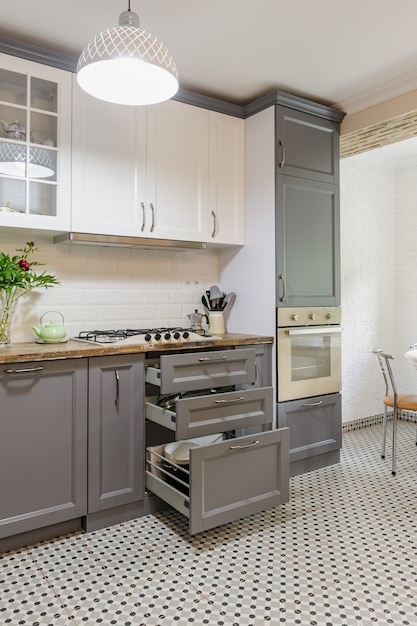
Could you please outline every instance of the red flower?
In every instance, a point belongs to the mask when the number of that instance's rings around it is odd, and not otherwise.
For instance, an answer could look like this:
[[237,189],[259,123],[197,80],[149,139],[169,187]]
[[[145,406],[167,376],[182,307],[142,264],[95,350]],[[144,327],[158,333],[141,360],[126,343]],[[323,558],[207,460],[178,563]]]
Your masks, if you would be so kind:
[[28,271],[30,268],[30,266],[27,260],[22,259],[18,261],[18,264],[23,270]]

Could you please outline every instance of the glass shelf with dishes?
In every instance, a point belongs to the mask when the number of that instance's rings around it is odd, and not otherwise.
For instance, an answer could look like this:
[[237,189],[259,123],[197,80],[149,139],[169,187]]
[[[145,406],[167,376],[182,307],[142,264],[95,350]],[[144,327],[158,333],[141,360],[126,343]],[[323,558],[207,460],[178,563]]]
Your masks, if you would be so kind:
[[[0,54],[0,225],[51,230],[68,230],[70,222],[70,167],[71,153],[70,149],[71,129],[71,76],[68,72]],[[16,67],[16,71],[4,66],[6,62],[10,66]]]

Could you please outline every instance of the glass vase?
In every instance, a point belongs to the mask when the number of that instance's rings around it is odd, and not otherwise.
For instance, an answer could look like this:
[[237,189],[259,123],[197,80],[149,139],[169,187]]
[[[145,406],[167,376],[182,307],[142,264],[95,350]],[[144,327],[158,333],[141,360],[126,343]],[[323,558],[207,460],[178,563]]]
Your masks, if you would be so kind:
[[10,300],[6,293],[0,291],[0,346],[4,346],[11,343],[11,328],[13,316],[15,310],[16,304],[16,300]]

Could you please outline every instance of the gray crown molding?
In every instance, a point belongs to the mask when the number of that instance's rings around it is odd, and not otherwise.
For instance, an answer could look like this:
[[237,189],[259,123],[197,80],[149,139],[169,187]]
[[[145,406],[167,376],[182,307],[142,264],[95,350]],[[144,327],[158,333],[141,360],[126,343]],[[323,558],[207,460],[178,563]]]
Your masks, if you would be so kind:
[[0,52],[13,56],[36,62],[72,72],[75,72],[78,60],[72,57],[55,52],[36,46],[24,43],[4,37],[0,37]]
[[[181,88],[172,99],[188,104],[241,118],[246,118],[275,104],[303,111],[339,123],[341,122],[345,114],[339,110],[323,105],[280,91],[269,93],[244,106],[234,104],[208,96],[195,93]],[[78,59],[36,46],[0,36],[0,52],[75,73]]]
[[284,92],[278,90],[267,94],[250,103],[244,107],[244,117],[247,118],[273,105],[278,105],[312,114],[319,117],[335,122],[339,123],[343,120],[345,113],[336,109]]

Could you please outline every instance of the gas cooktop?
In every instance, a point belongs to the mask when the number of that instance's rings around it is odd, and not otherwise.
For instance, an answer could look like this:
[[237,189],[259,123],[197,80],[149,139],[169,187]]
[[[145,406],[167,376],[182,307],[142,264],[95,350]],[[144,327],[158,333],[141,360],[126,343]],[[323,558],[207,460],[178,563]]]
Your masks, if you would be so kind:
[[208,341],[213,339],[213,336],[195,333],[191,328],[172,327],[162,328],[110,330],[101,330],[81,331],[77,337],[73,337],[74,340],[95,343],[101,345],[117,344],[122,343],[132,345],[160,344],[162,345],[179,343],[178,344]]

